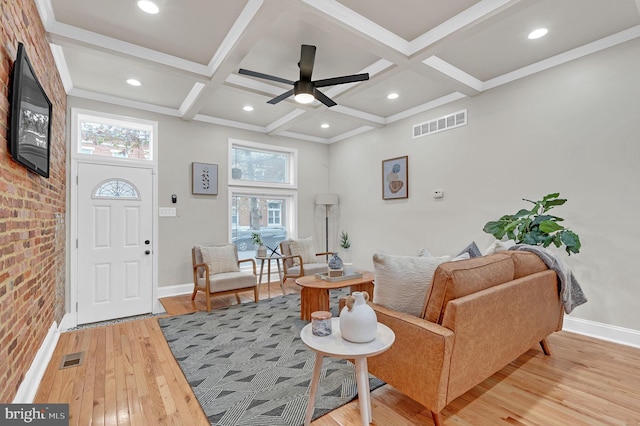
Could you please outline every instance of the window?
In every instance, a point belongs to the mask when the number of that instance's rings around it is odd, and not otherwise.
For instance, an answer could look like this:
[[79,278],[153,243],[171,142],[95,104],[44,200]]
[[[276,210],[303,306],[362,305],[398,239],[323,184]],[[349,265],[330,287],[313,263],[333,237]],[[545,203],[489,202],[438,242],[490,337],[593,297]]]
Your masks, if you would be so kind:
[[106,199],[132,199],[139,200],[140,198],[138,190],[133,184],[125,180],[115,178],[117,179],[106,180],[99,184],[93,192],[93,198],[95,199],[99,198]]
[[154,161],[155,123],[151,122],[99,113],[91,114],[82,112],[74,112],[75,126],[75,135],[76,154],[123,160]]
[[240,258],[254,257],[256,248],[251,234],[258,233],[266,246],[274,250],[278,249],[279,242],[295,235],[297,196],[295,188],[297,151],[293,149],[235,140],[229,140],[229,183],[231,242],[237,246]]
[[277,225],[281,225],[282,201],[270,201],[266,204],[268,204],[268,225],[270,226]]
[[241,141],[230,140],[230,172],[229,181],[231,185],[253,186],[287,188],[295,188],[296,184],[295,179],[296,173],[295,164],[297,156],[297,151],[293,149]]

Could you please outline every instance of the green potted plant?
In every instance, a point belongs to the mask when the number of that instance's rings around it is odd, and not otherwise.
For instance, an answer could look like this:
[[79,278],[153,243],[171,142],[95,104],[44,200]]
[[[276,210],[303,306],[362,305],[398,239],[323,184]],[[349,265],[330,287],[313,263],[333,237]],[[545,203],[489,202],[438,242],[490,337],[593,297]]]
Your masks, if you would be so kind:
[[257,252],[256,253],[257,257],[266,257],[267,253],[267,251],[263,241],[259,232],[252,232],[251,237],[252,240],[254,244],[258,246]]
[[346,250],[350,248],[351,244],[349,239],[349,235],[347,232],[343,231],[342,230],[340,237],[340,247]]
[[541,245],[546,248],[552,244],[558,247],[564,246],[567,253],[579,253],[581,246],[579,236],[572,231],[560,224],[565,219],[547,213],[550,209],[564,204],[567,200],[559,198],[559,193],[552,193],[545,196],[539,201],[523,200],[533,204],[532,209],[523,209],[512,215],[505,215],[496,221],[490,221],[485,224],[483,231],[489,233],[499,240],[505,236],[519,244]]

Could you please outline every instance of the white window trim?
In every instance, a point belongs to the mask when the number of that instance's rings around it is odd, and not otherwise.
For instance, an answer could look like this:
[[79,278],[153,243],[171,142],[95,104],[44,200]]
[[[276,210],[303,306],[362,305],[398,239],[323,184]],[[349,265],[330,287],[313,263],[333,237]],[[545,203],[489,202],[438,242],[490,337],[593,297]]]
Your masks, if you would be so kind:
[[[228,141],[228,178],[229,186],[241,187],[268,188],[297,189],[297,176],[298,150],[294,148],[271,145],[229,138]],[[249,181],[238,179],[234,179],[232,175],[233,151],[233,146],[244,147],[263,151],[280,152],[291,156],[288,167],[289,171],[289,179],[290,183],[279,183],[267,182]]]
[[[157,156],[158,138],[158,123],[154,121],[84,109],[72,108],[71,113],[71,125],[73,126],[71,130],[71,158],[75,160],[80,160],[105,164],[109,163],[122,165],[124,163],[144,167],[157,166],[158,162]],[[79,138],[81,134],[80,124],[84,120],[120,126],[123,125],[136,129],[148,130],[150,126],[152,132],[150,148],[150,160],[141,160],[118,157],[96,156],[79,152]]]
[[[245,195],[243,196],[254,195],[264,197],[284,198],[286,203],[291,205],[287,205],[286,208],[290,208],[291,214],[287,215],[287,219],[282,225],[291,231],[291,235],[287,238],[296,238],[297,228],[298,196],[297,191],[292,190],[260,188],[254,187],[245,187],[235,186],[237,187],[228,186],[229,213],[229,223],[231,223],[231,210],[232,199],[234,195]],[[228,233],[228,241],[231,241],[232,237],[232,231],[231,226],[229,226]]]

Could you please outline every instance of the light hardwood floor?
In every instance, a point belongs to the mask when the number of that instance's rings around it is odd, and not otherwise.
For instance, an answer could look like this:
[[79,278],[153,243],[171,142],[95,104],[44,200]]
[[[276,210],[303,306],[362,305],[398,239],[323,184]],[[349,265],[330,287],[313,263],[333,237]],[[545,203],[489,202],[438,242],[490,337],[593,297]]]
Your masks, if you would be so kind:
[[[442,413],[444,425],[640,425],[640,350],[566,332],[558,332],[548,338],[553,356],[545,357],[537,346],[447,406]],[[155,317],[122,323],[62,333],[34,402],[70,403],[70,425],[207,425],[207,420],[166,343]],[[424,408],[387,385],[372,392],[373,425],[385,426],[418,425],[433,425],[430,413]],[[361,421],[356,400],[312,422],[317,426],[356,425]],[[189,294],[161,300],[168,314],[176,315],[205,309],[204,297],[200,294],[193,303]],[[58,368],[64,355],[85,350],[85,361],[79,366],[63,369]],[[212,299],[212,309],[236,303],[235,296],[223,296]],[[252,301],[252,293],[242,293],[242,301]],[[279,286],[272,283],[272,297],[280,293]],[[262,285],[261,298],[267,298],[266,285]],[[289,292],[297,290],[292,282],[287,287]]]

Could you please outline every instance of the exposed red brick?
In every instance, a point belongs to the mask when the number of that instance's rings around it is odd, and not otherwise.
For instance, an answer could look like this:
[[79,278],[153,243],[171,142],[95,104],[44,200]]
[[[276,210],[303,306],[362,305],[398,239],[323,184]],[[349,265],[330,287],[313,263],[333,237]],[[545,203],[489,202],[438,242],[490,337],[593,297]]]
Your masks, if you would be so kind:
[[[65,216],[66,204],[66,148],[65,144],[66,108],[66,95],[55,65],[34,0],[0,0],[0,382],[0,402],[11,402],[53,322],[60,322],[64,313],[64,296],[65,272],[65,230],[60,228],[56,218]],[[52,121],[50,178],[46,179],[29,171],[11,159],[7,139],[10,130],[9,115],[10,107],[8,95],[11,75],[19,41],[23,43],[39,80],[54,105]]]

